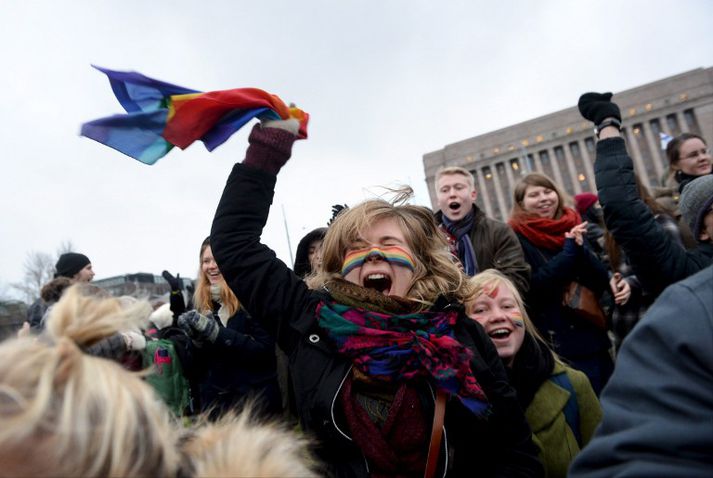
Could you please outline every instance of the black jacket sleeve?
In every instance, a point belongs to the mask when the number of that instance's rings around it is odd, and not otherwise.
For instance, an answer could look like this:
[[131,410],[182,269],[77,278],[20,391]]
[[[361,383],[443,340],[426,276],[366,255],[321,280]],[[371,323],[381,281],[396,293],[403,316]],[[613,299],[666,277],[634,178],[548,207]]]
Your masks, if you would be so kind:
[[[501,477],[537,477],[544,476],[543,468],[538,456],[538,451],[532,440],[532,433],[520,406],[514,389],[509,383],[504,365],[495,347],[480,324],[468,318],[462,318],[466,335],[459,333],[456,337],[475,353],[471,363],[471,368],[479,383],[488,397],[493,411],[487,420],[487,428],[483,431],[486,435],[482,444],[486,449],[491,468],[487,471],[483,469],[484,463],[473,463],[472,468],[476,475],[479,467],[484,476]],[[478,433],[471,429],[464,433]],[[450,420],[460,420],[457,415]],[[457,430],[464,427],[451,427]]]
[[583,248],[576,245],[574,239],[566,239],[565,244],[562,250],[548,260],[542,253],[533,246],[528,244],[525,248],[526,256],[532,267],[530,289],[530,294],[536,296],[540,294],[549,295],[553,293],[560,295],[562,290],[565,285],[575,279],[577,272],[576,266],[578,261],[578,257],[583,253]]
[[215,346],[221,349],[227,349],[231,351],[231,357],[255,360],[259,360],[267,357],[272,358],[274,355],[274,347],[275,343],[273,338],[260,324],[256,319],[248,315],[243,311],[239,311],[240,317],[237,316],[230,319],[232,321],[242,321],[240,331],[232,327],[229,321],[229,327],[221,327],[214,343]]
[[211,232],[211,248],[222,274],[230,287],[247,310],[255,317],[259,319],[269,334],[276,338],[279,345],[288,354],[292,351],[300,335],[296,326],[305,310],[309,307],[313,296],[305,284],[266,246],[260,242],[260,236],[267,219],[274,192],[276,176],[241,164],[236,164],[227,182],[214,219]]
[[623,138],[611,138],[600,141],[597,145],[597,158],[595,162],[595,175],[600,203],[603,207],[605,223],[617,242],[627,255],[637,277],[647,292],[657,295],[667,286],[684,278],[700,270],[710,263],[697,254],[684,250],[673,241],[656,220],[652,212],[638,196],[632,159],[628,156]]

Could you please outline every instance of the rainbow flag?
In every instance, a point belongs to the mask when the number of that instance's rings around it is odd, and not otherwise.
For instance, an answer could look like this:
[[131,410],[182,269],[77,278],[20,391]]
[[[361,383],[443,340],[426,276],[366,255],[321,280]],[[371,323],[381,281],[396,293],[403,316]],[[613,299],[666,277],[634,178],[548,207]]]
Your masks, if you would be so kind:
[[94,120],[83,124],[80,134],[104,144],[146,164],[153,164],[168,153],[175,146],[184,149],[197,140],[201,140],[209,151],[214,150],[253,118],[263,120],[296,118],[300,121],[299,138],[306,139],[309,114],[292,106],[288,107],[280,98],[257,88],[242,88],[209,92],[201,92],[153,79],[136,72],[119,72],[92,65],[108,76],[114,94],[127,113]]

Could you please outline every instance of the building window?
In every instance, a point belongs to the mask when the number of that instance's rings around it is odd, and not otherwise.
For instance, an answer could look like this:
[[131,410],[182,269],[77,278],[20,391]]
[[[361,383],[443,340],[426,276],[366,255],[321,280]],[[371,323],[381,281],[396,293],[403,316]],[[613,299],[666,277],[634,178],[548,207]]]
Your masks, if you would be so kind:
[[491,167],[490,166],[486,166],[482,168],[482,173],[485,180],[485,185],[486,191],[484,193],[488,195],[489,201],[492,207],[493,217],[498,220],[503,220],[502,210],[501,212],[500,209],[495,188],[494,180]]
[[661,125],[659,120],[660,119],[656,118],[649,121],[649,122],[652,132],[653,135],[660,138],[660,134],[662,131]]
[[584,141],[588,153],[594,153],[596,148],[595,147],[595,142],[593,137],[586,137]]
[[554,180],[553,169],[548,152],[549,151],[543,150],[538,153],[542,167],[542,171],[541,172],[549,177]]
[[[650,150],[648,141],[647,141],[643,125],[640,123],[632,126],[633,137],[637,144],[645,170],[639,174],[644,173],[648,179],[648,184],[657,184],[656,170],[654,168],[655,154]],[[654,144],[659,144],[658,137]]]
[[524,172],[521,167],[520,165],[520,161],[518,158],[514,158],[510,160],[510,166],[513,171],[515,175],[520,175],[524,174]]
[[681,134],[681,131],[676,114],[670,114],[666,116],[666,122],[671,135],[673,136],[677,136]]
[[684,120],[689,131],[695,134],[701,135],[701,131],[695,114],[693,109],[686,109],[683,113]]
[[476,196],[476,199],[475,204],[482,210],[484,210],[483,196],[484,195],[480,194],[478,177],[479,173],[477,169],[470,170],[470,172],[473,175],[475,188],[478,193]]
[[595,191],[596,189],[592,182],[592,178],[587,177],[584,160],[578,142],[569,143],[570,152],[572,157],[577,178],[581,185],[583,191]]
[[570,173],[570,169],[565,156],[564,150],[562,146],[555,146],[554,151],[555,157],[560,171],[563,183],[562,186],[570,195],[574,195],[574,187]]

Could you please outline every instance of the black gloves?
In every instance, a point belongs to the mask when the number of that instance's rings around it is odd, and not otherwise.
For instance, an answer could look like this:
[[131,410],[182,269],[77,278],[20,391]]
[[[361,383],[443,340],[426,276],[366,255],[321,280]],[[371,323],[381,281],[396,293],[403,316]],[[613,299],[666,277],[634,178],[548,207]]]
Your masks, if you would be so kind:
[[183,289],[183,285],[180,279],[180,274],[177,274],[175,277],[167,271],[165,269],[162,273],[163,278],[165,279],[170,286],[172,292],[176,292]]
[[581,116],[597,125],[601,124],[604,119],[612,117],[621,122],[621,114],[619,108],[615,103],[611,102],[612,93],[598,93],[591,92],[583,94],[579,99],[578,106]]

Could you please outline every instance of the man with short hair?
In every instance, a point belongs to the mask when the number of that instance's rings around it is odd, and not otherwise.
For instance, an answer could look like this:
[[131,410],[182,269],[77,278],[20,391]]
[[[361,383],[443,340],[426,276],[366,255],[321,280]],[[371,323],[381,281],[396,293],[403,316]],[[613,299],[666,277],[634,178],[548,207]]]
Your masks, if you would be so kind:
[[449,239],[454,254],[459,258],[467,275],[471,276],[483,270],[491,268],[496,269],[509,277],[523,294],[529,289],[530,267],[525,260],[521,246],[515,234],[507,224],[487,217],[475,204],[477,195],[472,174],[464,168],[456,167],[447,167],[439,170],[436,174],[435,183],[437,200],[440,211],[436,213],[436,218]]
[[[95,275],[90,261],[86,255],[80,253],[69,252],[61,254],[55,266],[55,270],[54,279],[61,278],[67,278],[74,282],[90,282]],[[27,316],[27,320],[32,330],[42,330],[42,319],[50,304],[46,302],[40,297],[28,307]]]

